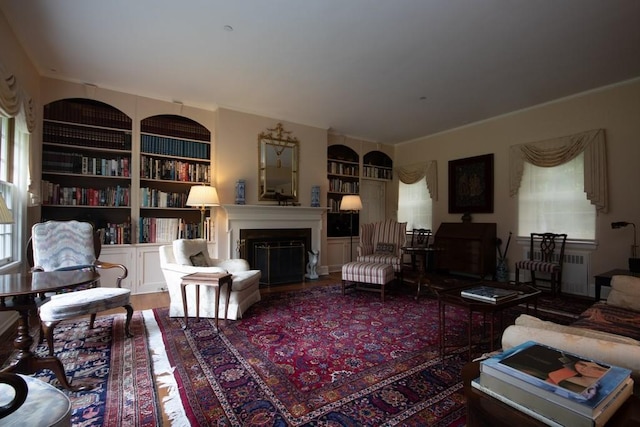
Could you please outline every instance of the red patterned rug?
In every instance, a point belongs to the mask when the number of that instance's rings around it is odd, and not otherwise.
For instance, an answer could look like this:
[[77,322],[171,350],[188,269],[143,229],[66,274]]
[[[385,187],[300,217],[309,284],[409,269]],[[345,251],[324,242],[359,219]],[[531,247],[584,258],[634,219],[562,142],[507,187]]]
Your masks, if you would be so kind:
[[[368,425],[399,425],[461,426],[465,424],[465,401],[461,391],[460,370],[466,361],[467,351],[451,355],[443,365],[438,356],[438,326],[437,301],[425,298],[418,301],[407,295],[388,295],[383,305],[376,294],[358,292],[342,296],[338,286],[311,289],[301,292],[270,295],[252,307],[242,320],[221,323],[222,333],[217,334],[213,320],[191,321],[187,330],[182,329],[183,319],[169,318],[167,309],[154,310],[171,365],[182,408],[173,414],[176,424],[193,425],[338,425],[345,426]],[[459,336],[466,336],[464,322],[453,321],[449,332],[459,331]]]
[[[96,319],[94,330],[88,328],[88,318],[74,322],[62,322],[55,329],[55,353],[63,362],[69,379],[75,384],[92,385],[92,390],[81,392],[66,392],[72,403],[72,425],[80,427],[101,426],[156,426],[161,424],[152,369],[152,362],[143,313],[135,311],[130,328],[135,337],[127,339],[124,333],[125,315],[101,316]],[[58,386],[59,382],[50,370],[41,370],[34,375],[40,379]],[[46,355],[48,351],[42,344],[36,350],[38,354]]]

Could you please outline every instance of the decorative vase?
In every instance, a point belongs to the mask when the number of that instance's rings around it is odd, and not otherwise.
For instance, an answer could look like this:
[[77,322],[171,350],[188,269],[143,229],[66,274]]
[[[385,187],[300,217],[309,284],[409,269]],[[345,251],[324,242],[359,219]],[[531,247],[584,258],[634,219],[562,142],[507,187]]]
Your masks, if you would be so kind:
[[238,180],[236,183],[236,194],[235,203],[239,205],[244,205],[245,203],[245,180]]
[[509,272],[508,263],[506,259],[507,258],[499,258],[498,261],[496,268],[496,280],[499,282],[508,282],[509,280]]
[[320,207],[320,186],[312,186],[311,189],[311,207]]

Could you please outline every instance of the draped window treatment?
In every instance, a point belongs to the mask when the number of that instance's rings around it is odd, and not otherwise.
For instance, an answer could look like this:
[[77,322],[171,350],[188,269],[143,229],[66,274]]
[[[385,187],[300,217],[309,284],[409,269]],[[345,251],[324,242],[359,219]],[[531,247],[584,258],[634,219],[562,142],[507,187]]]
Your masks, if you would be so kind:
[[605,134],[603,129],[596,129],[568,136],[535,142],[510,146],[510,197],[517,195],[523,177],[524,162],[543,167],[551,167],[566,163],[584,151],[584,190],[589,201],[596,206],[596,211],[604,213],[608,212],[608,196]]
[[402,183],[409,184],[415,183],[424,178],[426,179],[426,186],[433,201],[438,201],[437,163],[434,159],[425,163],[419,163],[396,168],[396,171],[399,179]]
[[[18,132],[29,135],[34,132],[36,125],[36,109],[35,102],[28,93],[21,88],[15,76],[6,69],[2,63],[0,63],[0,115],[10,118],[16,118],[16,128]],[[31,200],[39,201],[40,192],[40,185],[34,185],[32,171],[36,170],[36,165],[33,163],[38,160],[37,156],[28,155],[28,175],[27,190],[31,196]],[[26,153],[30,153],[30,136],[15,139],[22,142],[21,150]]]

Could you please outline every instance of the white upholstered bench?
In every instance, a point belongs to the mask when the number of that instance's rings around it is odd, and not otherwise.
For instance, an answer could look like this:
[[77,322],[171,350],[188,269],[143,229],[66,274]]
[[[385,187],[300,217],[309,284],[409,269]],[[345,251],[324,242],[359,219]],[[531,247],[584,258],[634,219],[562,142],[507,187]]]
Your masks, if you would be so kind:
[[389,264],[362,262],[350,262],[342,265],[342,294],[344,295],[347,288],[355,287],[355,289],[360,290],[379,292],[381,295],[381,300],[384,301],[384,293],[386,285],[395,279],[394,270],[393,266]]

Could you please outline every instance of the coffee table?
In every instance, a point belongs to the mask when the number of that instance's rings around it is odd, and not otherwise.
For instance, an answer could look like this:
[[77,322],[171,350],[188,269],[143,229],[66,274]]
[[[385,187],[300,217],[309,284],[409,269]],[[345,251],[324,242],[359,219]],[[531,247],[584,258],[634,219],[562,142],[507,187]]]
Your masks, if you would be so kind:
[[[467,312],[468,332],[468,357],[471,361],[473,343],[472,330],[472,321],[473,313],[482,313],[485,325],[487,321],[486,317],[490,316],[489,323],[490,330],[489,339],[490,351],[494,351],[495,335],[495,321],[497,316],[500,321],[500,334],[502,330],[502,314],[505,309],[525,303],[528,311],[531,302],[534,306],[534,313],[537,313],[537,298],[541,291],[531,286],[518,286],[495,282],[484,281],[466,286],[443,290],[438,292],[439,310],[440,353],[443,363],[446,348],[461,348],[460,345],[446,345],[446,310],[448,306],[464,308]],[[461,291],[472,288],[477,286],[489,286],[504,289],[512,289],[518,291],[517,295],[508,299],[495,302],[485,302],[460,296]]]
[[186,290],[186,285],[195,285],[196,313],[196,321],[200,320],[199,314],[200,302],[200,285],[213,287],[215,292],[215,321],[216,329],[219,330],[219,313],[220,291],[222,286],[227,284],[226,301],[224,318],[227,319],[232,285],[232,275],[227,273],[203,273],[199,272],[190,274],[182,277],[181,282],[181,290],[184,313],[184,329],[188,328],[188,312]]

